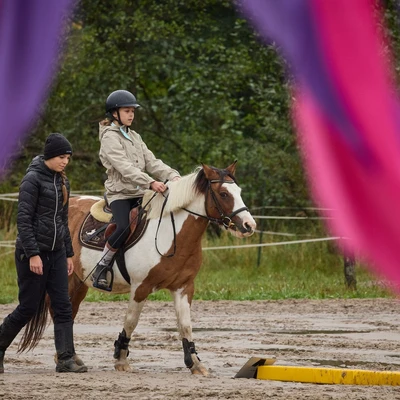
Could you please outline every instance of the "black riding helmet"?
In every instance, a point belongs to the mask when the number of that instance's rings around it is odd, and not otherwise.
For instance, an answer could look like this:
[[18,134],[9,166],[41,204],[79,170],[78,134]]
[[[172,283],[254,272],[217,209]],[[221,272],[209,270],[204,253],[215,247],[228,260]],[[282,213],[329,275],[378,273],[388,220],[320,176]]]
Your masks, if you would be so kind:
[[110,94],[107,98],[106,103],[106,116],[112,120],[114,119],[112,113],[117,110],[118,116],[118,121],[122,126],[119,116],[119,108],[124,107],[131,107],[138,108],[141,106],[137,102],[136,97],[130,92],[126,90],[116,90]]

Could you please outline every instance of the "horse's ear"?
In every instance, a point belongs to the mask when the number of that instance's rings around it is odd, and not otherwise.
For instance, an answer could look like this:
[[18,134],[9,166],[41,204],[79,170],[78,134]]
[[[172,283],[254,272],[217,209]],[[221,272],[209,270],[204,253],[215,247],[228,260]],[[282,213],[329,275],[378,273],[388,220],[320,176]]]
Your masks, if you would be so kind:
[[233,163],[226,168],[232,176],[236,176],[235,175],[237,160],[236,159]]
[[205,164],[202,164],[202,167],[204,171],[206,179],[210,180],[215,178],[215,172],[212,168]]

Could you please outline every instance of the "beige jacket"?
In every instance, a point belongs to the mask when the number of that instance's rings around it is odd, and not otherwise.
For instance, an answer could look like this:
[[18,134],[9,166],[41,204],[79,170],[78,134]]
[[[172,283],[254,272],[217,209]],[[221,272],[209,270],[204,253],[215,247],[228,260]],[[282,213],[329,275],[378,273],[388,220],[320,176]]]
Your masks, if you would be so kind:
[[180,176],[179,172],[173,169],[155,157],[153,153],[149,150],[139,134],[132,130],[128,129],[128,135],[131,140],[125,138],[118,126],[108,126],[100,124],[99,129],[100,148],[99,155],[101,161],[106,170],[108,178],[105,182],[106,196],[109,204],[113,201],[143,196],[145,190],[149,189],[152,182],[156,180],[162,181],[171,180],[175,177]]

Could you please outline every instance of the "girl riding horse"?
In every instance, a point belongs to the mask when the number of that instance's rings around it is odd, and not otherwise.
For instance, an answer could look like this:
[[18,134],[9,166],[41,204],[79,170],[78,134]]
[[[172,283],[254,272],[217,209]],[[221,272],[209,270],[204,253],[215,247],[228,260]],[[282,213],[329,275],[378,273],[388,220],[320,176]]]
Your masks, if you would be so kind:
[[116,226],[114,233],[110,236],[105,246],[100,260],[93,275],[93,286],[99,289],[110,291],[112,286],[107,281],[107,271],[110,270],[116,253],[124,243],[129,233],[129,218],[130,210],[140,204],[145,190],[151,189],[155,192],[162,193],[166,190],[166,186],[162,181],[168,180],[173,181],[181,178],[179,173],[155,157],[153,153],[149,150],[139,134],[130,129],[135,115],[135,110],[140,107],[133,94],[125,90],[118,90],[111,93],[106,100],[106,119],[100,123],[99,136],[101,144],[99,156],[102,163],[106,169],[107,177],[105,184],[107,202],[111,208]]

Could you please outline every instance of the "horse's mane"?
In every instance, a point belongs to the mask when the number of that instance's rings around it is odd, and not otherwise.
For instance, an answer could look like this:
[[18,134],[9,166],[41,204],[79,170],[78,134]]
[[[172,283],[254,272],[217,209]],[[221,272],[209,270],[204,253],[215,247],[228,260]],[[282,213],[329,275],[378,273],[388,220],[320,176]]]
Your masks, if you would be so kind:
[[150,190],[147,190],[143,198],[142,205],[147,209],[147,219],[159,218],[161,213],[162,208],[165,201],[165,196],[168,196],[162,215],[166,215],[179,209],[187,206],[197,197],[199,193],[204,193],[200,184],[206,179],[202,168],[198,167],[193,173],[183,176],[180,180],[168,182],[168,189],[163,195],[159,194],[152,198],[154,192]]

